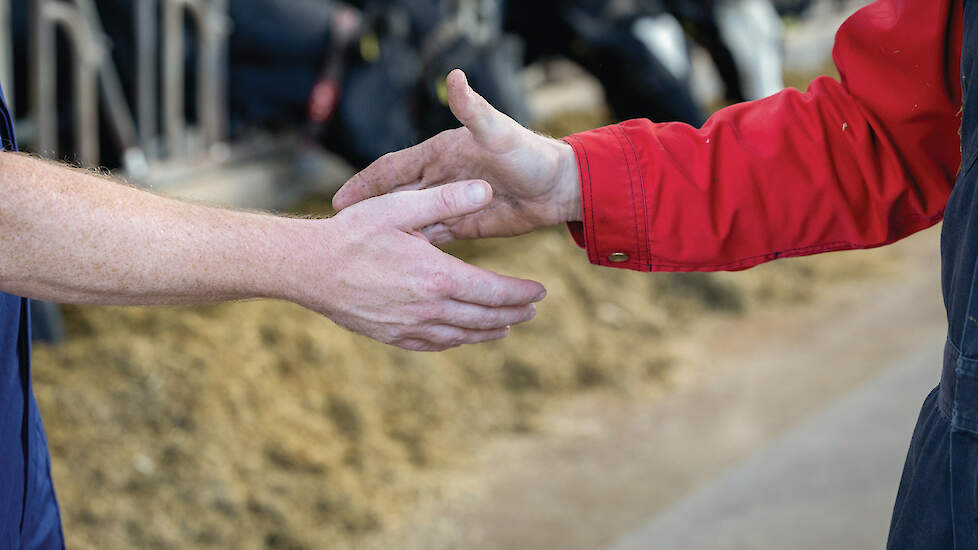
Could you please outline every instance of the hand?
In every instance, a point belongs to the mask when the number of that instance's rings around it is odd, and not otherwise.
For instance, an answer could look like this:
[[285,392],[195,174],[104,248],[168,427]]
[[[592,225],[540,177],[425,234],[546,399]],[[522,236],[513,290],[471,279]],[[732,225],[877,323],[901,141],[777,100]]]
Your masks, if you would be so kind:
[[[491,189],[484,181],[455,183],[434,189],[402,192],[368,200],[347,209],[329,220],[311,222],[317,233],[311,248],[304,241],[298,248],[307,250],[297,263],[298,279],[292,286],[310,291],[288,298],[306,307],[322,313],[340,325],[385,343],[416,351],[438,351],[461,345],[505,338],[511,325],[531,320],[535,314],[534,302],[540,301],[547,293],[540,283],[503,276],[467,264],[435,248],[418,229],[449,219],[470,215],[485,207],[492,199]],[[323,270],[323,255],[330,260]]]
[[342,210],[365,199],[394,191],[425,189],[460,180],[483,179],[493,187],[495,197],[488,206],[465,215],[443,220],[423,229],[425,235],[434,243],[439,244],[458,239],[513,236],[529,232],[538,228],[581,219],[581,210],[578,169],[572,148],[565,143],[533,133],[496,110],[470,88],[462,71],[456,69],[447,78],[449,103],[452,111],[464,127],[444,132],[412,148],[386,155],[352,178],[334,197],[333,204],[337,210]]

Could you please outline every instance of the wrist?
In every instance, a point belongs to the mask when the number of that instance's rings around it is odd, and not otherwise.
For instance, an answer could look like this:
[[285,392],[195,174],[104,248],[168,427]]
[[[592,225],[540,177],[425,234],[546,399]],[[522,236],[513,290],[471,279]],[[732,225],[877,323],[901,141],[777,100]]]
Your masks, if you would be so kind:
[[308,302],[309,282],[317,273],[321,274],[325,271],[324,266],[332,263],[328,234],[332,221],[327,219],[316,220],[275,217],[263,250],[254,268],[256,273],[265,273],[265,277],[258,277],[261,286],[257,290],[260,296],[264,297],[289,301],[302,305]]

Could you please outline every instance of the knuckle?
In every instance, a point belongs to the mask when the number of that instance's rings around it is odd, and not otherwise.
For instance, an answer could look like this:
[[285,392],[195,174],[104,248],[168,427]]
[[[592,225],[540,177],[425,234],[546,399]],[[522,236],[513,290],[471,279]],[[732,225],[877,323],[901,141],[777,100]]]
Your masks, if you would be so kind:
[[432,157],[441,156],[446,151],[455,150],[460,138],[468,131],[463,127],[461,127],[442,131],[426,142],[427,148],[426,153]]
[[396,164],[396,152],[388,152],[381,156],[374,162],[372,166],[376,166],[379,170],[380,169],[388,168]]
[[393,327],[379,340],[385,343],[398,345],[402,342],[410,340],[411,336],[404,327]]
[[457,139],[460,128],[450,129],[441,131],[428,141],[434,146],[446,144]]
[[422,142],[415,147],[417,153],[422,161],[427,163],[436,157],[436,152],[443,141],[442,134],[445,132],[442,132]]
[[458,347],[466,342],[466,332],[458,329],[443,327],[435,327],[430,330],[427,340],[443,349]]
[[392,338],[400,341],[417,340],[426,340],[426,327],[428,323],[415,320],[406,319],[390,327],[389,332]]
[[345,211],[344,213],[348,222],[351,224],[359,226],[364,225],[370,221],[370,216],[367,216],[363,208],[358,208]]
[[444,307],[438,304],[432,304],[425,304],[419,307],[418,312],[419,322],[425,323],[429,323],[444,320],[446,312]]
[[441,297],[452,294],[455,290],[455,284],[453,278],[446,272],[439,270],[433,270],[425,277],[424,284],[424,288],[427,294]]
[[392,344],[409,351],[420,352],[434,351],[438,346],[428,341],[415,338],[405,338],[396,341]]
[[349,208],[345,209],[337,215],[337,219],[343,220],[345,224],[353,226],[367,226],[373,221],[376,216],[371,216],[369,212],[370,209],[367,203],[361,203]]
[[437,204],[442,210],[443,212],[450,213],[456,212],[458,209],[459,203],[456,191],[456,186],[442,186],[437,188],[436,200]]
[[412,351],[426,351],[428,348],[428,344],[420,341],[409,340],[402,343],[401,347],[407,350]]
[[443,349],[447,349],[456,348],[468,343],[467,339],[460,337],[454,337],[449,339],[443,343],[444,347]]
[[408,341],[398,338],[391,337],[393,338],[377,338],[378,341],[384,344],[401,348],[407,349]]

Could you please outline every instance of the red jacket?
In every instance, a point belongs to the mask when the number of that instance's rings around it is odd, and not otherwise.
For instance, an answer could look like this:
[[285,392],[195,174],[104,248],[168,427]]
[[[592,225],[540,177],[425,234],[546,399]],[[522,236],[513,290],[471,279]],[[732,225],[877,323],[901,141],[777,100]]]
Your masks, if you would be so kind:
[[699,130],[684,124],[634,120],[568,137],[579,162],[584,222],[570,227],[593,263],[649,271],[707,271],[744,269],[776,258],[885,245],[939,222],[961,162],[959,129],[961,105],[960,73],[962,0],[880,0],[849,17],[837,33],[833,56],[842,82],[824,76],[816,79],[805,93],[790,88],[763,100],[736,105],[719,111]]

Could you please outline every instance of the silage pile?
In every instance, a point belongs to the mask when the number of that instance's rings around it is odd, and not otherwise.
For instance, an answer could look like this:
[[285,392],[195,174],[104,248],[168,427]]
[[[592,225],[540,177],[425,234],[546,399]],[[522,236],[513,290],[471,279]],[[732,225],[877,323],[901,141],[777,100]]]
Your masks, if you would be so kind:
[[71,339],[59,348],[38,348],[35,355],[35,386],[49,432],[56,480],[71,548],[82,549],[219,547],[224,548],[341,548],[365,534],[393,524],[424,499],[439,494],[439,471],[464,464],[466,456],[501,432],[532,432],[537,412],[569,396],[598,389],[628,394],[663,383],[684,363],[669,348],[696,320],[712,314],[743,315],[760,303],[806,300],[820,282],[887,270],[894,263],[883,254],[839,255],[788,261],[739,274],[648,275],[590,266],[565,231],[556,229],[517,239],[465,244],[454,250],[463,258],[489,268],[542,281],[550,291],[534,322],[517,328],[505,342],[435,354],[414,354],[379,345],[347,332],[312,313],[286,303],[261,301],[190,308],[67,308]]

